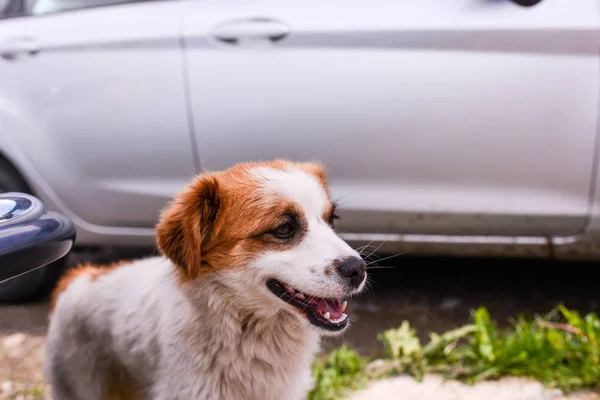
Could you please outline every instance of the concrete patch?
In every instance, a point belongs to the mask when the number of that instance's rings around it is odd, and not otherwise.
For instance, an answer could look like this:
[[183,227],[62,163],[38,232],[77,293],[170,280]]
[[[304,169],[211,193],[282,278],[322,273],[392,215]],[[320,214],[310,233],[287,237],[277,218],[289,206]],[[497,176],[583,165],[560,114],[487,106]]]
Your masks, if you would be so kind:
[[423,382],[419,382],[408,376],[401,376],[374,382],[367,388],[347,397],[351,400],[561,400],[565,399],[576,400],[587,400],[600,399],[600,397],[592,393],[582,392],[566,397],[558,390],[545,389],[540,383],[518,378],[508,378],[493,382],[482,382],[473,386],[454,381],[445,381],[440,377],[431,375],[424,378]]

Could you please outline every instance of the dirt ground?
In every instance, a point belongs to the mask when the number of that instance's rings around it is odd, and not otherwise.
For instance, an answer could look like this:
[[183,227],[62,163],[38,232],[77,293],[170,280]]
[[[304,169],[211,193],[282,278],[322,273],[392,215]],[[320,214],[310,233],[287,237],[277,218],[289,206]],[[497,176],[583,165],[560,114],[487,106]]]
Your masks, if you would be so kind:
[[[597,280],[589,278],[596,264],[554,263],[514,260],[418,259],[400,258],[385,264],[390,267],[370,270],[372,284],[370,290],[362,296],[351,301],[348,308],[352,324],[346,336],[324,342],[324,351],[342,343],[348,343],[367,356],[380,352],[376,334],[387,328],[398,326],[406,318],[416,327],[424,339],[431,331],[440,332],[468,322],[470,310],[482,305],[486,305],[494,318],[503,321],[522,312],[527,314],[547,312],[559,302],[583,312],[598,311],[600,296],[600,285]],[[0,306],[0,400],[17,399],[44,399],[43,350],[47,321],[47,299],[30,304]],[[523,399],[558,399],[547,394],[540,394],[547,397],[523,397]],[[580,399],[591,399],[592,394],[578,395]],[[75,260],[89,259],[78,255]],[[111,260],[110,256],[98,260]],[[447,399],[441,395],[436,400]],[[121,258],[132,258],[127,254]],[[403,396],[390,398],[409,398]]]

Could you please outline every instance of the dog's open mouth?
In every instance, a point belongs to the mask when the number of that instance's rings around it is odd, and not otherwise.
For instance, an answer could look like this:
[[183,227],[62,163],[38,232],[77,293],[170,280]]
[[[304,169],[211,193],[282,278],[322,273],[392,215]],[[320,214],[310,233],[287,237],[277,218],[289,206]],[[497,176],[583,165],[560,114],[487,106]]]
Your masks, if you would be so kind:
[[349,321],[345,312],[347,301],[342,302],[338,299],[334,298],[321,298],[307,295],[276,279],[269,279],[266,286],[278,297],[282,300],[298,309],[306,315],[310,323],[325,330],[335,332],[343,330]]

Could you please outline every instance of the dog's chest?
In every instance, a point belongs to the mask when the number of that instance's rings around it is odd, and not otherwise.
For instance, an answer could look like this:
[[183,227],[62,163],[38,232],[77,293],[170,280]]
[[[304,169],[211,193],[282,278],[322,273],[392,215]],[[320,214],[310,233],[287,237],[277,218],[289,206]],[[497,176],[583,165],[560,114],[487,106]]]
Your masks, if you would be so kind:
[[185,329],[179,331],[179,339],[169,344],[168,363],[164,365],[162,373],[165,382],[171,382],[170,386],[160,389],[179,393],[173,397],[156,396],[156,398],[170,398],[252,400],[304,399],[311,385],[310,365],[319,348],[319,337],[312,329],[295,325],[274,324],[270,321],[254,322],[241,326],[225,317],[220,324],[197,326],[193,332]]

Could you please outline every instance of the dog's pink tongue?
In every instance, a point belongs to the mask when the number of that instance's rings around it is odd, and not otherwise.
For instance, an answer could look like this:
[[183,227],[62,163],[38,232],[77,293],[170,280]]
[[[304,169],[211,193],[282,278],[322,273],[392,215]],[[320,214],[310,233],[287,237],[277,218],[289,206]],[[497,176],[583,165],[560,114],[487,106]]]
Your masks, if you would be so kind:
[[342,304],[338,299],[319,299],[317,306],[320,314],[323,315],[328,312],[330,313],[330,319],[336,319],[342,316],[343,312],[344,312]]

